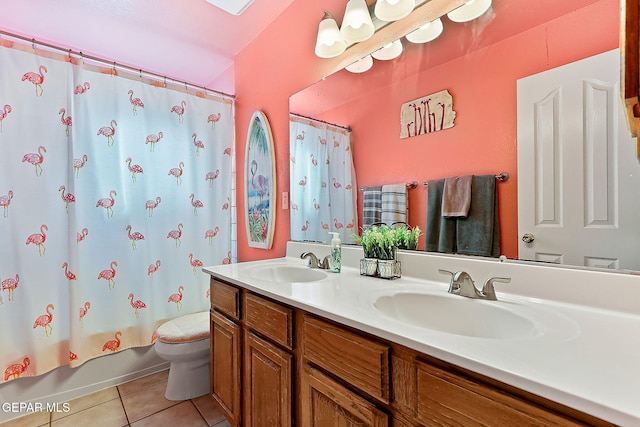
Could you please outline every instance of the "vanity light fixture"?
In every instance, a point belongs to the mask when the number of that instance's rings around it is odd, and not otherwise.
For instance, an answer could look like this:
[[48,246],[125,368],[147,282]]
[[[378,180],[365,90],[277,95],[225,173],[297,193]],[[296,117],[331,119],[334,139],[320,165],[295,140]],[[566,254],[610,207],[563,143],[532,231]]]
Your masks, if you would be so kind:
[[354,63],[349,65],[345,67],[346,70],[353,73],[362,73],[368,71],[372,67],[373,63],[373,59],[371,55],[367,55]]
[[383,21],[396,21],[409,15],[415,6],[415,0],[377,0],[374,10],[374,13],[377,18]]
[[374,34],[375,30],[370,13],[365,0],[348,0],[340,32],[346,43],[357,43],[368,39]]
[[[440,18],[446,14],[453,22],[465,22],[475,19],[487,12],[492,4],[492,0],[378,0],[368,8],[366,0],[348,0],[342,24],[339,29],[335,20],[326,10],[319,26],[315,49],[316,55],[328,59],[329,66],[334,72],[344,68],[353,72],[362,72],[369,69],[373,58],[386,60],[393,59],[401,54],[403,48],[401,38],[405,36],[410,43],[425,43],[436,39],[443,31],[443,24]],[[387,47],[389,40],[398,40]],[[426,24],[421,25],[428,19],[432,20]]]
[[376,51],[371,54],[372,57],[378,60],[391,60],[397,58],[401,54],[403,50],[403,46],[401,40],[399,39],[393,42],[386,45],[382,48]]
[[486,12],[492,4],[492,0],[469,0],[463,5],[453,10],[447,14],[449,19],[455,22],[467,22],[477,18]]
[[318,57],[325,58],[331,58],[342,54],[346,48],[346,44],[341,35],[337,23],[331,14],[325,10],[325,14],[319,25],[317,39],[315,49],[315,53]]
[[443,24],[440,18],[436,18],[436,19],[422,26],[410,33],[405,36],[408,41],[414,43],[425,43],[433,40],[437,38],[443,31]]

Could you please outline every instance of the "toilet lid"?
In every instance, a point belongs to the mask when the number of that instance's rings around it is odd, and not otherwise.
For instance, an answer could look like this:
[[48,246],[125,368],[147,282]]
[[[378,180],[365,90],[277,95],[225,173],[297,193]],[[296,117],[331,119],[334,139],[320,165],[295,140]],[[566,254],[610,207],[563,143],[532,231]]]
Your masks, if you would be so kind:
[[173,319],[162,324],[156,331],[157,339],[162,342],[169,343],[182,343],[191,342],[208,338],[210,334],[209,319],[209,311],[196,313],[183,316]]

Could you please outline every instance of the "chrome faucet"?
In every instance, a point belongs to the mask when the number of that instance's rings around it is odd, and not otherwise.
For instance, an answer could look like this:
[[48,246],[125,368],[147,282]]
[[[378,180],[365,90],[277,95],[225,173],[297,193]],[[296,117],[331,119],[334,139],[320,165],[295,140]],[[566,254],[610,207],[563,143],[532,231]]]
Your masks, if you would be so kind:
[[512,279],[504,277],[494,277],[487,280],[481,290],[477,289],[474,282],[469,274],[464,271],[459,271],[454,273],[449,271],[440,269],[439,272],[443,274],[447,274],[451,275],[451,280],[448,292],[454,294],[474,299],[497,300],[493,283],[496,282],[509,283]]
[[308,258],[308,265],[310,268],[329,269],[329,255],[325,256],[321,262],[318,258],[314,253],[310,252],[303,252],[300,257],[303,259]]

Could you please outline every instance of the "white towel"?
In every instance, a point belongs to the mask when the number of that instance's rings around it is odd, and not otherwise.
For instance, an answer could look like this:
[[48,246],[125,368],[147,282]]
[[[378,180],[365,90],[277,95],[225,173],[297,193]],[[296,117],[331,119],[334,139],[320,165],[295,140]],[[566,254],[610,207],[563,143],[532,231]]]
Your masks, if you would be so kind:
[[381,197],[382,199],[382,206],[381,221],[387,225],[390,226],[398,222],[408,223],[407,213],[408,205],[407,192],[406,183],[401,184],[383,185]]

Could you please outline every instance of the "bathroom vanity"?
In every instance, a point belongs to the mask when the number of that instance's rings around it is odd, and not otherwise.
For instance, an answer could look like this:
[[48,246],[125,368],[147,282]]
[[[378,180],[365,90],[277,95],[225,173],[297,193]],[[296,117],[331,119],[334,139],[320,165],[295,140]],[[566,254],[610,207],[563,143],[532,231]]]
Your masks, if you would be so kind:
[[[359,247],[343,247],[343,271],[339,274],[310,268],[298,256],[307,250],[324,257],[330,248],[325,245],[288,242],[286,258],[203,268],[211,277],[211,392],[232,425],[291,425],[312,426],[345,425],[400,426],[437,425],[634,425],[640,424],[640,369],[635,362],[640,356],[640,342],[636,339],[640,325],[640,278],[635,276],[420,253],[400,253],[404,277],[392,281],[360,276],[357,266],[362,253]],[[474,300],[448,293],[449,277],[438,273],[438,269],[469,272],[479,287],[488,277],[511,277],[511,284],[495,283],[498,301]]]

